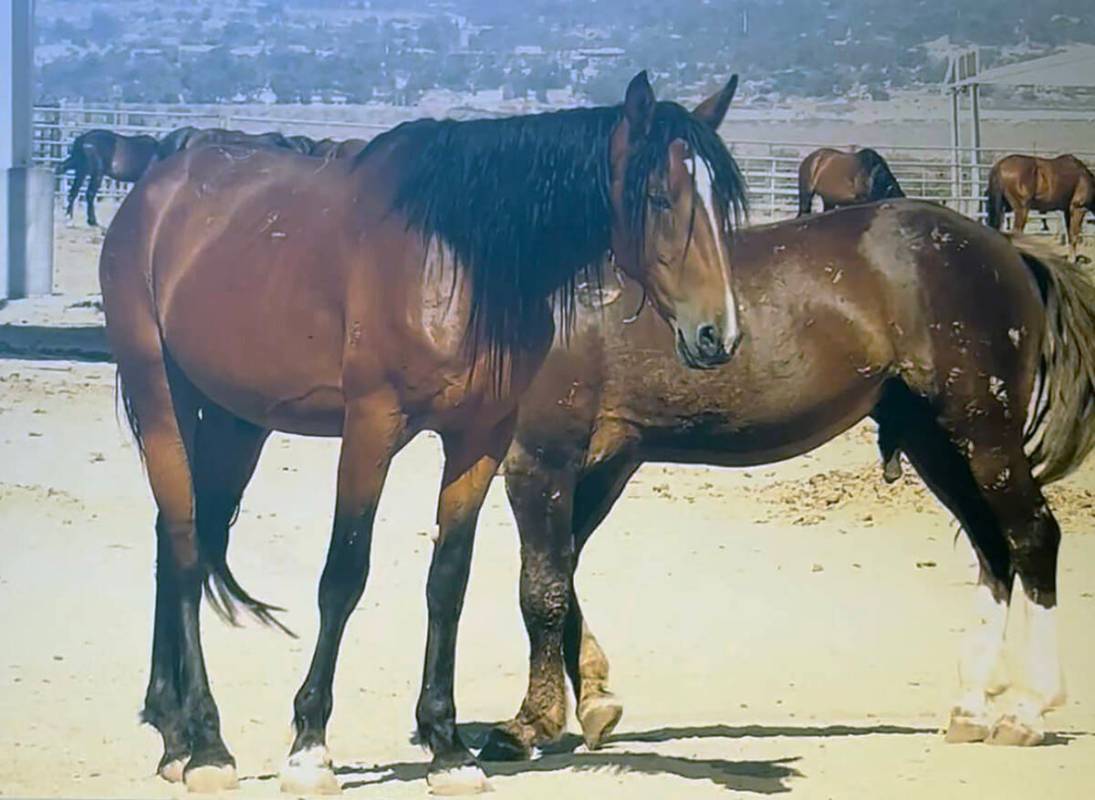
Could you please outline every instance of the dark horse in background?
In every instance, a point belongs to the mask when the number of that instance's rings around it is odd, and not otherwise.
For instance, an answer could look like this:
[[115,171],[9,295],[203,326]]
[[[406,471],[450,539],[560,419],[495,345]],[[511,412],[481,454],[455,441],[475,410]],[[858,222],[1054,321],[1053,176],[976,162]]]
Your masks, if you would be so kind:
[[117,363],[127,416],[138,440],[157,507],[156,595],[151,670],[143,716],[164,738],[160,775],[210,792],[236,785],[235,762],[224,743],[202,653],[198,611],[203,593],[232,620],[237,603],[270,624],[273,609],[245,593],[225,560],[230,524],[271,430],[342,438],[333,529],[319,590],[320,631],[309,671],[294,701],[295,737],[280,779],[285,790],[301,794],[338,790],[326,741],[336,657],[345,625],[365,588],[375,512],[392,456],[423,429],[440,433],[445,458],[437,516],[439,529],[427,581],[428,628],[422,688],[416,711],[419,737],[433,754],[427,780],[438,792],[484,789],[485,777],[457,731],[453,690],[457,627],[468,577],[476,520],[491,480],[512,439],[518,403],[550,349],[558,317],[567,330],[579,281],[611,258],[642,285],[664,319],[659,338],[689,366],[710,369],[729,360],[740,342],[731,278],[730,230],[745,196],[737,166],[716,131],[733,93],[730,85],[692,111],[656,99],[642,72],[620,105],[493,120],[408,122],[373,140],[356,159],[333,159],[317,170],[315,159],[286,152],[225,145],[189,149],[158,164],[125,200],[106,235],[100,268],[107,332]]
[[71,146],[69,155],[56,169],[57,174],[75,171],[68,193],[66,215],[71,218],[82,183],[87,180],[86,201],[88,225],[96,226],[95,201],[104,177],[122,182],[135,183],[147,170],[157,157],[157,141],[154,137],[146,135],[129,136],[102,129],[93,129],[77,136]]
[[[935,495],[959,520],[979,557],[978,619],[960,661],[960,693],[951,710],[947,740],[1029,745],[1043,739],[1043,713],[1064,700],[1055,629],[1059,529],[1041,488],[1077,467],[1095,440],[1095,286],[1067,261],[1030,249],[939,205],[903,200],[844,209],[824,215],[739,231],[734,238],[733,277],[745,340],[732,363],[718,371],[701,373],[679,370],[658,320],[647,314],[624,326],[642,291],[633,285],[603,310],[581,309],[568,346],[558,342],[521,404],[514,443],[505,462],[506,485],[521,536],[521,608],[531,643],[529,690],[515,718],[494,729],[481,755],[484,760],[527,757],[531,749],[559,737],[566,723],[565,667],[577,699],[576,712],[589,747],[597,747],[623,710],[607,688],[608,663],[579,608],[572,578],[583,548],[642,463],[650,461],[744,467],[787,459],[818,447],[870,415],[878,422],[883,459],[891,463],[903,451]],[[1016,648],[1015,672],[998,683],[1013,583],[1017,583],[1007,641]]]
[[821,148],[810,153],[800,164],[798,176],[799,217],[810,214],[814,195],[820,196],[825,211],[840,207],[905,197],[904,193],[885,160],[873,149],[865,148],[851,154],[830,148]]
[[1016,154],[1012,154],[998,161],[990,172],[986,198],[988,226],[997,229],[1002,229],[1005,213],[1010,210],[1014,211],[1013,232],[1022,233],[1031,209],[1043,212],[1061,211],[1065,218],[1070,259],[1075,262],[1084,219],[1088,211],[1095,213],[1095,176],[1085,164],[1073,155],[1065,154],[1052,159]]

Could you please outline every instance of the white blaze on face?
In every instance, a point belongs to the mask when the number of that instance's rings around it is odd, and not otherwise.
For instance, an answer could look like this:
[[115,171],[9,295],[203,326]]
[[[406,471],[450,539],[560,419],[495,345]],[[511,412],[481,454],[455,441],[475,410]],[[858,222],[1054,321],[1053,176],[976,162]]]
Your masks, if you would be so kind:
[[713,189],[713,175],[710,165],[702,158],[694,157],[686,162],[690,173],[694,174],[696,191],[707,216],[715,243],[721,273],[723,277],[725,289],[725,316],[723,330],[723,345],[729,353],[738,334],[738,323],[736,306],[731,288],[730,273],[726,264],[726,244],[721,235],[723,229],[719,224],[716,217]]

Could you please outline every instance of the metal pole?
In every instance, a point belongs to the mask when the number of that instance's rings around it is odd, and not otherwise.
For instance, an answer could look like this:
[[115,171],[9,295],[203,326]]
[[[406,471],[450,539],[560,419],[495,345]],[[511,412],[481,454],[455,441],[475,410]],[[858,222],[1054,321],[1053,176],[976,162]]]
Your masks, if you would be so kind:
[[959,87],[953,86],[951,90],[951,122],[952,134],[951,195],[957,205],[961,196],[961,187],[959,166],[960,146]]
[[975,83],[970,86],[971,110],[971,194],[975,199],[972,204],[976,219],[980,219],[982,211],[981,182],[981,161],[980,154],[982,142],[981,137],[979,106],[979,85]]
[[0,0],[0,299],[46,293],[52,291],[52,176],[49,171],[32,166],[32,148],[33,0]]

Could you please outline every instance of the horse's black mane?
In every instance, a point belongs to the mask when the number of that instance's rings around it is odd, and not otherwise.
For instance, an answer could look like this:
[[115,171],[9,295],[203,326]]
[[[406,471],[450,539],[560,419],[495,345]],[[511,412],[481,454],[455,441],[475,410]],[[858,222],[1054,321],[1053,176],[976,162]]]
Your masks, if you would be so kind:
[[870,177],[869,200],[880,200],[890,198],[902,198],[906,196],[888,164],[878,152],[870,148],[863,148],[856,154],[862,166],[868,171]]
[[[549,299],[567,326],[573,309],[577,282],[583,278],[595,280],[611,247],[610,138],[623,113],[619,105],[477,121],[423,120],[406,123],[373,140],[356,159],[360,165],[382,147],[408,145],[413,155],[402,171],[393,206],[428,240],[440,239],[471,277],[469,344],[474,348],[485,346],[492,357],[502,356],[543,324],[543,301]],[[718,210],[729,227],[744,208],[744,186],[736,164],[717,134],[676,103],[658,102],[650,135],[634,151],[626,178],[625,211],[642,232],[650,178],[665,169],[670,141],[682,139],[710,165]]]

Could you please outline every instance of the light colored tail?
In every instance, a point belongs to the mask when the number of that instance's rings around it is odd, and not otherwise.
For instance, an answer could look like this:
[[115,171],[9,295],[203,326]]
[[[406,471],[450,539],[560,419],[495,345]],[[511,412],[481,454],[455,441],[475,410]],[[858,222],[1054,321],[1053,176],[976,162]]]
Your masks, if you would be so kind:
[[1078,267],[1054,252],[1044,243],[1018,237],[1013,242],[1042,285],[1045,302],[1046,320],[1040,364],[1024,427],[1024,444],[1033,476],[1044,485],[1062,478],[1080,465],[1095,445],[1095,287],[1095,283]]

